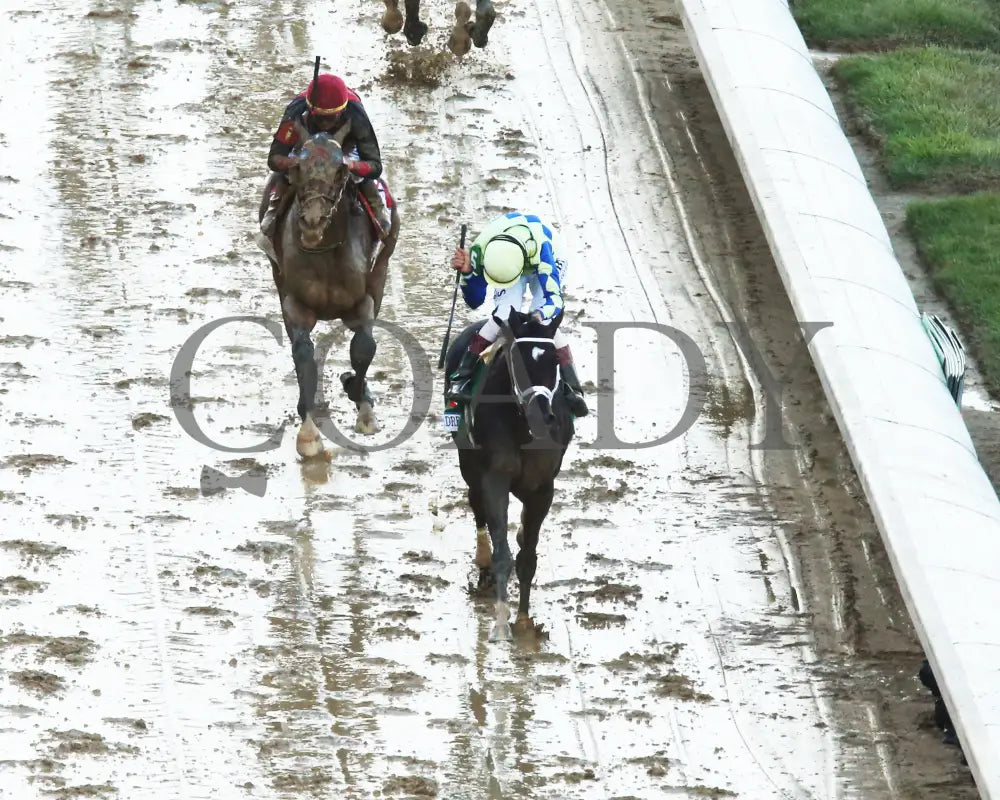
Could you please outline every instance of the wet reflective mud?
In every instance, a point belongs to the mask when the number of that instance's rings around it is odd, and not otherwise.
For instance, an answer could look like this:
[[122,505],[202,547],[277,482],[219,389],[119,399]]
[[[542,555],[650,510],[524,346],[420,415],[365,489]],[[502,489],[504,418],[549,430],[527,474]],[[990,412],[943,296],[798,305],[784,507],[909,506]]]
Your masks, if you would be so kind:
[[[769,324],[766,253],[738,198],[738,176],[673,139],[694,113],[693,142],[722,137],[703,87],[673,92],[662,82],[691,58],[681,30],[642,5],[551,0],[503,5],[486,50],[473,49],[459,64],[447,50],[449,3],[427,6],[432,32],[416,50],[380,32],[381,3],[89,1],[26,4],[3,12],[4,80],[0,86],[0,410],[2,414],[0,570],[0,794],[6,797],[365,798],[939,797],[953,755],[909,723],[926,701],[901,672],[887,688],[888,665],[908,666],[915,644],[879,545],[811,373],[803,370],[802,412],[789,423],[827,443],[810,465],[759,452],[761,388],[724,323],[733,308],[747,309],[752,331],[768,324],[778,361],[796,358],[785,301]],[[557,223],[568,245],[567,331],[594,411],[614,405],[614,435],[624,443],[653,442],[674,427],[693,391],[706,411],[685,434],[654,447],[597,447],[599,413],[580,420],[541,539],[531,615],[545,633],[490,645],[491,605],[476,594],[475,531],[451,442],[440,426],[440,384],[413,386],[435,365],[453,294],[448,261],[460,230],[510,208],[533,210]],[[369,374],[381,431],[363,440],[336,377],[349,367],[346,334],[335,326],[318,325],[328,460],[301,464],[295,453],[297,391],[288,344],[252,320],[217,326],[197,349],[189,395],[178,394],[169,375],[180,348],[206,324],[232,316],[281,321],[268,264],[252,243],[269,139],[286,101],[308,81],[315,52],[361,92],[381,142],[388,178],[404,219],[380,315],[420,342],[419,354],[377,329],[378,351]],[[623,329],[615,335],[614,397],[597,387],[598,328],[605,321],[669,324],[688,335],[706,358],[705,385],[690,386],[679,344],[655,330]],[[369,446],[391,444],[430,391],[430,411],[404,441],[366,453],[337,442],[331,430]],[[926,737],[917,779],[883,745]],[[216,479],[202,490],[202,470],[267,480],[263,497]],[[760,254],[759,276],[743,284],[727,271],[750,251]],[[204,436],[229,451],[205,446],[178,423],[177,408],[190,410]],[[241,453],[284,428],[276,448]],[[973,797],[954,772],[949,797]],[[850,711],[871,706],[874,720],[866,729]],[[459,307],[454,332],[479,314]],[[708,187],[737,199],[706,203]]]

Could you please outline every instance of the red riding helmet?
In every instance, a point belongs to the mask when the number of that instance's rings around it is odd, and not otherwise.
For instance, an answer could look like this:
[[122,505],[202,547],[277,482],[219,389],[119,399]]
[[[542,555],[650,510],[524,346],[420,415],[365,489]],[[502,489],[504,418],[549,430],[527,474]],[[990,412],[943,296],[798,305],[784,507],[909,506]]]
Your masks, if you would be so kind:
[[336,114],[344,110],[349,99],[349,90],[345,83],[340,77],[330,74],[321,74],[316,81],[310,81],[306,91],[306,100],[311,113],[319,116]]

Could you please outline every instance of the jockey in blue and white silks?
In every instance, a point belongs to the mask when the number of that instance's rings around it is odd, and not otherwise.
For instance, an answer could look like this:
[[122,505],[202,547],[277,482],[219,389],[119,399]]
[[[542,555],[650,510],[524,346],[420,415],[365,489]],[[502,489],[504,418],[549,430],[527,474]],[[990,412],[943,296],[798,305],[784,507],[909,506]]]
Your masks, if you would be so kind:
[[[448,395],[450,399],[468,400],[470,380],[479,355],[496,340],[501,329],[493,317],[506,320],[512,308],[521,309],[525,290],[530,288],[532,300],[528,313],[534,313],[542,322],[550,320],[563,310],[562,282],[566,269],[566,261],[560,257],[555,232],[536,215],[510,212],[489,221],[467,251],[457,248],[451,266],[462,273],[460,284],[465,302],[470,308],[479,308],[485,302],[489,288],[493,288],[493,309],[489,318],[472,340],[452,378],[452,387]],[[578,417],[585,416],[588,411],[575,370],[568,342],[560,329],[553,338],[572,413]]]

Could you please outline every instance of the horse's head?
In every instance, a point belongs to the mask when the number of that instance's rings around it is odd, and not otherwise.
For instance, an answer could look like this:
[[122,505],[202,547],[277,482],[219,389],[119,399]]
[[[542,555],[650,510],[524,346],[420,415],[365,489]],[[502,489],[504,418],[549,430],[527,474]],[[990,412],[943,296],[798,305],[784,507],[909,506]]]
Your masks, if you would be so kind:
[[504,352],[510,376],[514,397],[520,409],[531,424],[534,411],[541,416],[537,418],[547,427],[554,419],[553,404],[560,377],[559,365],[553,338],[562,320],[562,311],[548,322],[539,322],[533,316],[512,310],[506,322],[501,322],[501,327],[508,342]]
[[301,143],[298,159],[295,165],[289,172],[289,179],[296,189],[298,204],[298,221],[300,244],[304,249],[313,249],[319,246],[341,200],[350,175],[349,170],[344,161],[342,145],[350,127],[349,120],[333,136],[323,131],[312,136],[299,121],[297,127]]

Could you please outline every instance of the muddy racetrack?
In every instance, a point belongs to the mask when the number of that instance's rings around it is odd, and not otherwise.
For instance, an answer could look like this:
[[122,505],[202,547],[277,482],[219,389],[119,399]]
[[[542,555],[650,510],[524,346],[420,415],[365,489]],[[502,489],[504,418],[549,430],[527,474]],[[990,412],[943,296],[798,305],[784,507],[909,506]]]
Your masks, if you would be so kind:
[[[4,80],[0,85],[0,412],[4,435],[0,459],[0,796],[160,798],[660,798],[975,798],[967,772],[929,726],[930,699],[914,678],[921,654],[882,549],[673,6],[641,0],[503,2],[488,46],[457,63],[445,49],[452,8],[436,1],[423,12],[433,28],[422,48],[381,33],[382,3],[84,1],[31,3],[3,12]],[[286,422],[280,448],[250,455],[207,448],[182,430],[171,407],[170,366],[183,343],[205,324],[231,315],[280,319],[266,261],[251,243],[269,140],[285,102],[308,81],[315,52],[363,95],[404,220],[381,314],[421,342],[425,369],[435,362],[452,298],[448,259],[463,221],[477,227],[503,209],[533,210],[557,224],[570,247],[566,323],[583,379],[596,381],[596,323],[638,321],[672,325],[691,337],[706,358],[708,381],[690,388],[678,347],[653,331],[622,330],[615,341],[615,433],[626,442],[650,442],[676,424],[692,389],[706,401],[703,415],[683,437],[649,449],[595,449],[596,416],[580,420],[541,540],[532,614],[549,636],[511,647],[488,645],[489,606],[469,594],[475,538],[455,455],[438,421],[440,382],[435,373],[431,413],[403,444],[367,453],[334,446],[328,466],[302,468],[294,453],[296,387],[288,348],[252,322],[225,324],[205,339],[193,370],[190,406],[206,436],[233,449],[257,444]],[[365,444],[389,443],[405,426],[416,391],[406,352],[381,333],[371,376],[382,431]],[[765,415],[761,368],[786,378],[782,416],[791,450],[759,451]],[[268,477],[264,498],[233,489],[202,495],[202,467]],[[320,324],[325,387],[347,368],[346,336]],[[354,409],[331,388],[328,419],[349,435]],[[743,320],[755,346],[735,347],[730,320]],[[456,327],[478,315],[460,308]]]

